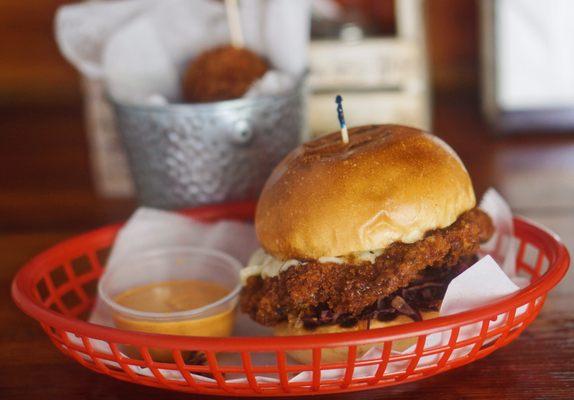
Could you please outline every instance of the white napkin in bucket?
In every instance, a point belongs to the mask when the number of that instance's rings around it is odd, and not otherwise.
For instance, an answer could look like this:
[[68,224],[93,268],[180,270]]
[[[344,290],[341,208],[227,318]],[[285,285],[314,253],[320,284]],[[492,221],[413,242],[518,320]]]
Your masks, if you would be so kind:
[[[91,79],[104,79],[109,91],[114,98],[131,103],[148,103],[150,98],[155,99],[159,97],[171,102],[180,101],[180,77],[187,62],[206,50],[230,42],[223,2],[211,0],[121,0],[117,1],[91,1],[62,6],[57,13],[55,22],[56,40],[64,56],[82,73]],[[270,78],[258,80],[258,89],[249,95],[271,94],[290,89],[307,67],[307,59],[310,25],[310,0],[241,0],[240,5],[240,14],[246,47],[266,57],[274,69],[267,72],[273,75],[281,75],[281,79]]]
[[[174,213],[144,208],[137,211],[119,233],[108,262],[108,270],[121,267],[120,259],[145,250],[157,250],[167,246],[180,245],[201,246],[221,250],[237,258],[244,263],[258,246],[252,224],[233,221],[221,221],[210,224],[204,224]],[[486,255],[456,278],[449,285],[440,310],[440,315],[450,315],[489,304],[516,291],[520,288],[512,280],[517,277],[513,267],[504,272],[498,265],[515,265],[515,254],[511,245],[500,245],[506,243],[514,243],[506,236],[513,234],[508,205],[496,191],[489,189],[480,205],[493,219],[497,234],[494,240],[502,243],[487,243],[487,247],[498,248],[496,255]],[[270,330],[255,323],[245,316],[239,316],[234,336],[270,336]],[[89,322],[112,326],[111,317],[98,301]],[[450,331],[434,333],[426,338],[425,348],[446,344],[450,338]],[[460,330],[458,341],[474,336],[480,331],[481,324],[472,324]],[[272,357],[263,353],[253,353],[253,365],[268,365],[276,363]],[[354,377],[369,377],[375,375],[376,365],[355,368]],[[345,374],[345,369],[322,371],[324,379],[335,379]],[[389,363],[386,374],[406,369],[407,361]],[[94,348],[104,353],[112,353],[106,342],[90,339]],[[184,380],[178,371],[160,370],[167,379]],[[381,349],[374,347],[364,355],[362,359],[373,359],[381,356]],[[436,363],[439,355],[420,358],[418,366]],[[462,357],[473,348],[469,345],[452,353],[450,358]],[[154,376],[150,369],[131,366],[135,373],[147,376]],[[489,324],[489,330],[497,327],[505,321],[506,315],[501,315]],[[311,378],[309,371],[293,376],[292,381],[305,381]],[[242,363],[231,356],[223,356],[222,363]],[[259,381],[276,381],[275,377],[257,376]],[[82,342],[70,333],[70,339],[82,347]],[[246,379],[227,376],[229,383]],[[194,379],[214,381],[208,377],[194,375]],[[523,308],[517,311],[516,316],[524,312]],[[405,353],[414,351],[412,346]],[[109,361],[103,361],[111,365],[116,363]]]

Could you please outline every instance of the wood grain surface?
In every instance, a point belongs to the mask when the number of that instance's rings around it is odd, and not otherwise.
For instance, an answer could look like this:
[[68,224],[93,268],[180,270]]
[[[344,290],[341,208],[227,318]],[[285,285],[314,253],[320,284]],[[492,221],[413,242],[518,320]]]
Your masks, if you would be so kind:
[[[9,285],[17,269],[35,253],[73,234],[128,217],[135,207],[133,200],[107,200],[96,197],[91,188],[88,158],[80,106],[68,108],[5,108],[0,111],[0,314],[0,399],[92,399],[197,398],[121,382],[89,371],[61,354],[53,347],[36,322],[22,314],[9,298]],[[574,249],[574,136],[534,135],[497,139],[480,120],[474,97],[458,96],[440,96],[436,102],[435,131],[454,147],[467,165],[479,194],[493,184],[505,195],[517,213],[534,219],[559,233],[570,249]],[[387,398],[406,399],[436,398],[447,399],[559,399],[574,398],[574,276],[570,272],[565,279],[550,295],[538,319],[513,343],[478,362],[426,380],[385,389],[362,392],[336,397],[364,399]]]

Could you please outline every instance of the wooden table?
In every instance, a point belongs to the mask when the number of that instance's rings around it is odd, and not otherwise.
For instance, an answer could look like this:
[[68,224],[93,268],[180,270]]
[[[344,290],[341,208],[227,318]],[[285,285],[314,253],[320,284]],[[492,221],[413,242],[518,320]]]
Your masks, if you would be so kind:
[[[183,398],[187,396],[125,383],[91,372],[65,357],[54,348],[37,324],[19,311],[8,296],[11,279],[21,264],[39,251],[70,235],[128,217],[136,205],[132,200],[108,200],[99,198],[92,193],[80,106],[67,109],[0,109],[0,291],[3,297],[0,306],[0,399],[102,399]],[[479,118],[473,97],[438,98],[434,128],[457,150],[469,169],[479,194],[493,184],[505,195],[517,213],[534,219],[559,233],[570,249],[574,249],[574,136],[526,136],[494,139]],[[386,389],[349,394],[343,398],[432,398],[455,399],[536,398],[553,399],[574,398],[574,278],[572,273],[550,294],[540,317],[512,344],[475,363],[429,379]]]

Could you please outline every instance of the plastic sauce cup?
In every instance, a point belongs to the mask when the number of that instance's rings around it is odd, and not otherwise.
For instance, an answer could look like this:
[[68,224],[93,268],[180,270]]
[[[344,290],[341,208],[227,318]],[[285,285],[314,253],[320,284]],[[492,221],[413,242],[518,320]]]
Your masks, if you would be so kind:
[[[238,294],[241,288],[239,273],[242,266],[239,261],[228,255],[216,250],[192,247],[173,247],[160,250],[141,253],[137,256],[116,261],[104,275],[98,286],[99,296],[110,309],[115,326],[121,329],[158,334],[222,337],[231,335],[235,319],[235,310],[238,300]],[[200,307],[168,312],[161,312],[130,308],[120,304],[120,299],[130,292],[140,290],[144,287],[164,283],[169,294],[170,282],[179,283],[180,289],[185,280],[190,282],[189,291],[194,290],[193,281],[199,281],[208,284],[215,284],[224,289],[221,297]],[[173,361],[171,349],[159,349],[149,348],[152,359],[165,362]],[[132,357],[142,358],[140,351],[129,346],[122,346],[122,350]],[[190,349],[183,353],[184,358],[196,349]]]

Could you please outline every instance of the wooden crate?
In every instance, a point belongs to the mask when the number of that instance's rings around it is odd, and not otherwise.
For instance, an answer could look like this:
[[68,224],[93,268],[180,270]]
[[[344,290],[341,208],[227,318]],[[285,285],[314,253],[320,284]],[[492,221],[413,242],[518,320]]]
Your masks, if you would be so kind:
[[425,3],[421,0],[396,0],[397,37],[368,38],[360,41],[320,40],[312,41],[310,47],[310,84],[312,93],[309,103],[309,122],[311,136],[317,136],[338,129],[334,100],[336,94],[342,94],[344,98],[345,113],[350,126],[372,123],[400,123],[414,126],[429,130],[431,123],[429,90],[423,7]]
[[105,197],[133,197],[134,191],[125,153],[116,130],[114,115],[111,105],[105,96],[104,87],[102,81],[83,78],[84,103],[86,120],[86,127],[90,151],[90,155],[95,188],[98,194]]

